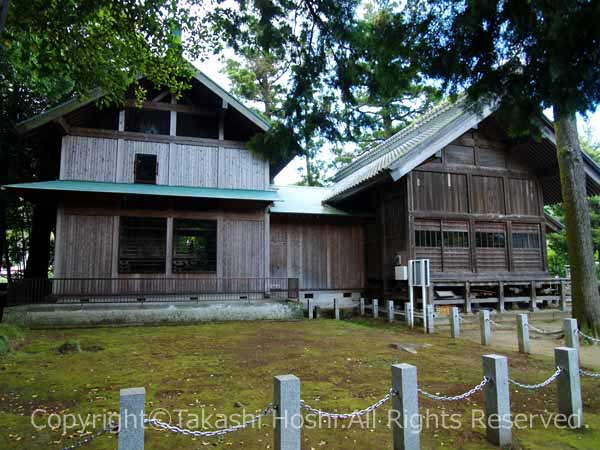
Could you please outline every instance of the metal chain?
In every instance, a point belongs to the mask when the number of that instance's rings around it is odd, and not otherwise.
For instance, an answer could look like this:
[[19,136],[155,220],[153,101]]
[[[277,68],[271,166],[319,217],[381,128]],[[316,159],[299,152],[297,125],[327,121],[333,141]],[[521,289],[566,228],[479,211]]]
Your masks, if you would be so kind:
[[273,407],[270,403],[263,411],[249,420],[243,423],[227,428],[220,429],[212,431],[206,431],[192,430],[175,426],[161,421],[157,419],[146,419],[144,423],[153,426],[175,433],[196,437],[211,437],[220,436],[243,429],[257,422],[262,418],[267,416],[273,412]]
[[61,450],[73,450],[81,447],[91,442],[95,439],[105,434],[112,432],[118,432],[118,425],[111,424],[103,429],[95,433],[85,437],[70,445],[65,447],[61,448]]
[[471,321],[465,319],[461,316],[459,314],[459,321],[462,322],[469,324],[471,324],[475,322]]
[[440,396],[427,392],[422,389],[418,388],[418,392],[424,396],[430,399],[438,401],[458,401],[463,400],[470,397],[476,393],[482,390],[484,386],[488,384],[491,381],[485,376],[480,383],[470,390],[462,394],[454,396]]
[[322,417],[326,417],[336,419],[349,419],[369,414],[390,400],[392,396],[396,394],[394,390],[390,388],[390,390],[383,398],[372,405],[366,408],[361,410],[357,410],[350,413],[333,413],[320,410],[309,405],[303,400],[300,401],[301,408],[310,412],[318,415]]
[[546,330],[539,328],[529,323],[529,328],[533,331],[538,333],[547,335],[560,334],[564,333],[564,330],[558,330],[554,331]]
[[589,336],[585,334],[580,330],[578,330],[578,333],[584,338],[594,342],[600,342],[600,339]]
[[524,389],[535,390],[543,388],[554,382],[559,376],[563,372],[562,368],[557,367],[555,372],[546,380],[538,384],[534,384],[530,385],[521,383],[509,378],[509,382],[518,387]]
[[493,320],[490,319],[490,321],[491,323],[499,328],[504,329],[513,329],[512,326],[503,325],[498,323]]
[[585,376],[595,378],[600,378],[600,373],[596,373],[589,371],[583,370],[585,369],[580,369],[580,373]]

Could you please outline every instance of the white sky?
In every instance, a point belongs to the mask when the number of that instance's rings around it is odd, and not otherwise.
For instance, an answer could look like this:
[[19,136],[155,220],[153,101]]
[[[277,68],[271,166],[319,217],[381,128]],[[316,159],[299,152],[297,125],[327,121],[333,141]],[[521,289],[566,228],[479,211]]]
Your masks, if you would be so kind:
[[[215,56],[203,62],[197,62],[196,66],[225,89],[229,90],[231,86],[228,78],[220,72],[223,66],[218,56]],[[275,183],[279,185],[288,185],[298,183],[301,179],[298,172],[299,168],[304,166],[304,160],[296,156],[275,178]],[[592,137],[594,141],[600,141],[600,107],[598,107],[594,113],[588,116],[587,121],[591,129]],[[580,118],[579,125],[580,133],[584,132],[583,124],[583,119]],[[551,111],[544,111],[551,118]]]

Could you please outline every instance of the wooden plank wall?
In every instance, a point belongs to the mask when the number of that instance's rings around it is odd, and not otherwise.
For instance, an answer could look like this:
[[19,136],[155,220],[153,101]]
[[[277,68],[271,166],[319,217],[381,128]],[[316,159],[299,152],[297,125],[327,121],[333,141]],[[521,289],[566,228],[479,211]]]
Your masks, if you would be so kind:
[[[55,272],[57,277],[95,277],[154,278],[169,277],[178,278],[203,277],[248,278],[261,278],[265,276],[266,263],[265,229],[264,210],[253,213],[238,213],[226,211],[218,211],[203,213],[184,211],[176,212],[111,210],[103,211],[99,209],[58,209],[57,219]],[[208,219],[217,221],[217,271],[213,274],[170,274],[170,263],[167,259],[167,274],[118,274],[118,258],[119,216],[137,216],[168,217],[169,223],[174,218]],[[166,235],[167,243],[172,241]]]
[[308,219],[271,216],[271,227],[270,264],[272,277],[296,277],[300,279],[300,288],[317,290],[332,289],[359,289],[363,287],[365,270],[364,237],[363,225],[350,223],[329,223],[324,219]]
[[139,140],[77,136],[64,136],[62,144],[62,150],[60,179],[67,180],[96,181],[128,183],[134,183],[134,162],[136,153],[157,155],[158,167],[157,184],[179,186],[264,190],[269,187],[269,166],[268,161],[243,148],[226,147],[215,140],[215,146],[143,141]]

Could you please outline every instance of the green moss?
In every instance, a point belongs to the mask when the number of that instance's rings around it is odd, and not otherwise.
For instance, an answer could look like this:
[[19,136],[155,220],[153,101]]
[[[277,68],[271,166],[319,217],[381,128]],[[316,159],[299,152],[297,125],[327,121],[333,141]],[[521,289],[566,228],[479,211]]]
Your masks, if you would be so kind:
[[80,353],[81,351],[81,346],[78,340],[69,340],[65,342],[58,348],[58,352],[61,354],[76,353]]
[[24,336],[24,331],[20,328],[16,326],[7,324],[0,324],[0,356],[5,355],[16,347],[23,340]]

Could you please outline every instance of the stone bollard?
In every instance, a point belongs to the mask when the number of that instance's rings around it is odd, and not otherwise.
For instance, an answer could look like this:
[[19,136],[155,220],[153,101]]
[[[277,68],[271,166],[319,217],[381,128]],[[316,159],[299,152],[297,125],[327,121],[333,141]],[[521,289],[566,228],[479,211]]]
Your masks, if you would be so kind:
[[388,300],[388,322],[394,322],[395,318],[394,301],[392,300]]
[[486,310],[481,310],[479,314],[480,318],[481,340],[481,345],[487,346],[491,344],[491,329],[490,312]]
[[314,308],[311,300],[309,299],[307,299],[307,303],[308,317],[309,320],[313,320],[314,316]]
[[417,371],[416,367],[408,364],[398,364],[391,367],[392,383],[392,388],[397,394],[392,397],[392,405],[390,413],[393,437],[393,448],[396,450],[420,450],[420,427],[417,384]]
[[452,307],[451,310],[450,317],[451,333],[451,337],[455,339],[460,337],[460,321],[459,308],[457,307]]
[[365,316],[365,300],[362,296],[359,300],[359,315],[361,316]]
[[373,318],[378,318],[379,316],[378,303],[378,299],[373,299],[372,304],[372,308]]
[[413,309],[412,305],[408,302],[406,302],[404,306],[405,312],[405,318],[407,325],[410,329],[414,327],[414,320]]
[[317,305],[315,305],[313,309],[314,313],[314,317],[315,319],[319,319],[321,316],[321,307]]
[[512,425],[510,413],[510,408],[508,368],[507,357],[493,354],[483,356],[483,365],[484,375],[489,381],[484,388],[484,395],[486,432],[487,440],[491,443],[500,447],[509,447],[512,443]]
[[565,338],[565,346],[576,349],[579,353],[579,339],[578,324],[576,319],[571,319],[567,318],[563,320],[563,327]]
[[567,423],[570,428],[581,428],[583,425],[583,415],[578,352],[575,348],[559,347],[555,349],[555,364],[563,370],[558,379],[558,400],[559,414],[564,415],[567,419]]
[[564,312],[565,311],[567,311],[567,298],[566,293],[567,295],[566,288],[566,284],[564,280],[561,280],[560,285],[560,310]]
[[334,314],[335,320],[340,320],[340,311],[339,307],[338,300],[334,298],[333,302],[334,304]]
[[427,305],[426,308],[426,313],[427,317],[426,319],[427,329],[427,333],[429,334],[433,334],[435,330],[435,310],[433,305]]
[[145,388],[142,387],[138,388],[120,389],[120,412],[118,442],[118,450],[144,450],[144,422],[145,416],[144,412],[145,402]]
[[518,344],[519,352],[529,354],[530,352],[530,339],[529,335],[528,314],[518,314],[517,317]]
[[293,375],[282,375],[274,377],[274,450],[301,450],[301,427],[302,419],[300,413],[300,379]]

